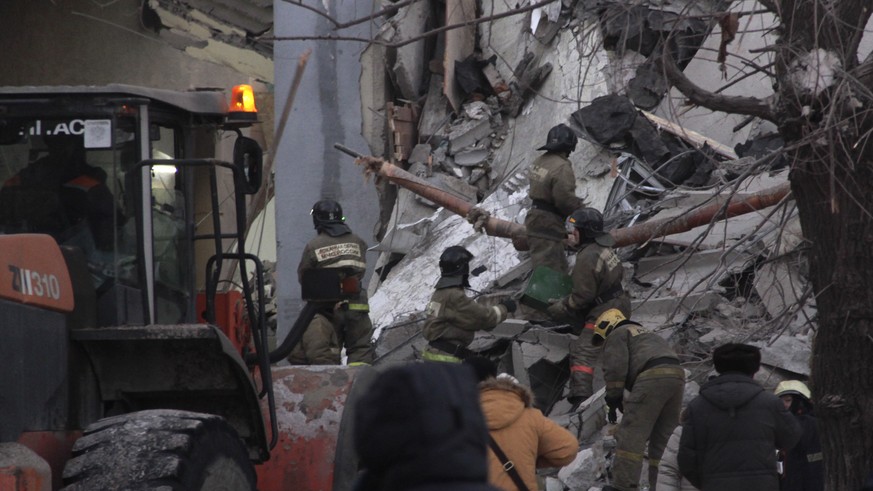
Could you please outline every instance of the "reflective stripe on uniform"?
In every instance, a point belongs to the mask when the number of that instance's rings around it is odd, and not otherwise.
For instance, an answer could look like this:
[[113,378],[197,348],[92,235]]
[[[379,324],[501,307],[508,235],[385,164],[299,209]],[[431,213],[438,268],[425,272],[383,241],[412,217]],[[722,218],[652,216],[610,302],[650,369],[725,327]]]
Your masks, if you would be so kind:
[[658,467],[661,461],[660,459],[655,459],[649,458],[648,461],[650,468],[655,467],[655,468]]
[[589,374],[593,374],[595,372],[594,371],[593,367],[586,366],[580,365],[572,365],[570,368],[571,372],[581,372]]
[[625,385],[625,381],[607,381],[605,385],[607,389],[624,389]]
[[366,270],[366,263],[362,261],[358,260],[350,259],[346,259],[331,263],[319,267],[328,268],[339,268],[348,267],[357,269],[362,270]]
[[452,355],[438,353],[428,350],[424,350],[422,353],[422,358],[427,361],[442,362],[457,363],[461,363],[461,359]]
[[644,459],[644,455],[639,453],[630,452],[625,450],[617,449],[615,452],[615,457],[618,459],[623,459],[632,461],[642,463]]
[[500,319],[504,317],[504,313],[502,309],[498,306],[496,305],[491,307],[494,311],[497,318],[498,319]]
[[813,462],[817,462],[823,460],[823,456],[821,452],[817,452],[819,453],[807,454],[807,458],[808,462],[812,463]]
[[650,378],[662,378],[666,377],[675,378],[685,378],[685,371],[679,366],[659,366],[661,367],[652,368],[644,371],[637,376],[637,380],[640,380]]
[[369,305],[367,304],[353,303],[348,303],[347,306],[348,306],[348,310],[352,311],[356,311],[369,312]]
[[348,364],[349,367],[362,366],[370,366],[370,363],[362,362],[352,362]]

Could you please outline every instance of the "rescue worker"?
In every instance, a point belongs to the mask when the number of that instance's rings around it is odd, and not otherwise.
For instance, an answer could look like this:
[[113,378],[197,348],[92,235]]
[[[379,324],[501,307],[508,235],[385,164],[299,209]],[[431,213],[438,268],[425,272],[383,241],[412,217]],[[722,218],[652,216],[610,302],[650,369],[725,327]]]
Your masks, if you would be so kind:
[[82,136],[61,134],[43,137],[48,154],[33,162],[3,183],[0,193],[0,228],[5,227],[7,231],[37,232],[51,234],[60,244],[79,238],[77,246],[83,234],[93,239],[93,247],[105,251],[112,249],[117,218],[118,226],[123,225],[123,216],[116,214],[114,197],[106,183],[106,173],[100,168],[89,165],[86,161]]
[[491,307],[481,305],[466,295],[465,288],[469,287],[470,262],[474,257],[466,248],[459,246],[450,246],[444,250],[439,259],[439,267],[441,274],[426,310],[428,318],[423,329],[423,336],[429,343],[423,354],[423,359],[430,361],[459,362],[473,354],[467,348],[474,338],[475,332],[481,330],[490,331],[516,310],[516,303],[511,299],[506,299]]
[[783,456],[783,468],[779,487],[780,491],[824,491],[823,458],[816,417],[813,413],[810,390],[804,383],[798,380],[786,380],[778,384],[774,392],[782,400],[785,407],[796,418],[802,429],[802,434],[800,442],[790,449],[781,449],[780,452]]
[[302,337],[288,356],[288,362],[293,365],[337,365],[341,363],[341,353],[340,344],[333,321],[332,306],[327,306],[316,314],[304,332]]
[[[611,308],[596,318],[594,332],[590,340],[592,345],[603,348],[606,393],[605,400],[611,414],[622,411],[622,419],[615,434],[616,448],[613,466],[613,482],[603,490],[631,491],[638,489],[642,465],[648,441],[649,488],[656,489],[659,462],[669,439],[679,422],[686,376],[679,364],[678,356],[665,339],[654,333],[647,331],[640,325],[629,320],[617,309]],[[626,389],[630,395],[624,397]]]
[[[354,234],[346,224],[340,203],[330,199],[324,199],[315,203],[311,211],[314,226],[319,234],[305,246],[297,271],[299,280],[302,285],[304,273],[311,269],[335,268],[339,270],[343,281],[344,292],[351,297],[326,309],[311,322],[301,344],[306,345],[306,336],[320,336],[321,341],[309,343],[322,349],[330,343],[328,331],[324,326],[326,320],[330,322],[335,330],[337,354],[345,346],[348,365],[372,364],[374,357],[374,350],[372,342],[373,327],[369,315],[368,298],[361,284],[366,268],[365,256],[367,245],[361,238]],[[340,363],[337,355],[336,364]]]
[[571,213],[567,220],[567,228],[570,235],[570,245],[578,250],[572,274],[573,288],[571,294],[552,303],[546,311],[555,321],[571,323],[577,336],[570,346],[570,394],[568,400],[575,407],[593,394],[593,380],[594,366],[601,350],[591,344],[589,335],[583,335],[582,332],[592,333],[595,319],[609,309],[618,309],[626,318],[630,317],[631,306],[629,298],[622,285],[624,271],[621,262],[612,249],[615,242],[611,234],[603,232],[603,215],[594,208],[581,208]]
[[577,138],[574,132],[564,124],[559,124],[548,131],[547,144],[537,149],[547,151],[532,163],[529,173],[529,197],[532,202],[531,208],[526,215],[525,224],[531,259],[532,267],[545,266],[562,273],[567,272],[567,264],[565,246],[566,233],[564,227],[564,219],[576,209],[586,206],[585,202],[575,194],[576,182],[573,170],[568,158],[570,153],[576,149]]

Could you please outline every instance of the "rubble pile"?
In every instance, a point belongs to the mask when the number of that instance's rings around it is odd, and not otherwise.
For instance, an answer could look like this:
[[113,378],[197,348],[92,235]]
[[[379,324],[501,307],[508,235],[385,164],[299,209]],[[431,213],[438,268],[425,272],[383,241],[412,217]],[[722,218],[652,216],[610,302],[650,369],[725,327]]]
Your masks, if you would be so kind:
[[[565,0],[530,10],[531,1],[422,0],[402,7],[381,26],[379,38],[387,41],[416,40],[398,48],[373,43],[362,55],[363,132],[372,151],[454,197],[467,201],[501,219],[521,224],[528,207],[526,170],[551,125],[566,123],[580,135],[580,145],[570,157],[577,179],[577,194],[602,212],[611,228],[681,216],[730,196],[746,197],[784,183],[788,175],[778,154],[781,143],[767,124],[694,108],[680,112],[681,101],[654,67],[654,55],[666,47],[687,74],[718,80],[738,75],[713,56],[725,43],[715,23],[706,21],[711,13],[726,10],[728,2],[641,2],[633,7],[613,0]],[[626,270],[625,285],[633,297],[633,320],[671,340],[690,376],[685,399],[692,398],[711,371],[711,349],[727,341],[754,343],[763,349],[762,384],[771,389],[784,378],[809,376],[810,342],[814,334],[815,308],[806,276],[805,245],[793,201],[787,199],[778,205],[619,249]],[[466,220],[405,189],[379,181],[383,221],[378,228],[380,254],[370,287],[371,318],[377,330],[379,364],[415,360],[425,343],[420,333],[427,301],[438,278],[438,256],[447,245],[463,245],[475,255],[473,265],[487,268],[470,282],[484,304],[520,295],[531,270],[526,252],[516,251],[509,240],[477,233]],[[575,463],[546,479],[546,489],[599,489],[606,454],[602,430],[605,421],[601,390],[572,413],[564,389],[568,374],[569,328],[522,318],[517,314],[490,333],[479,334],[471,348],[500,361],[500,368],[533,388],[538,408],[577,434],[584,447]],[[443,31],[435,38],[419,38],[427,30],[456,23],[465,27]],[[733,88],[757,95],[763,89],[742,78]],[[483,15],[494,19],[476,25],[472,20]]]

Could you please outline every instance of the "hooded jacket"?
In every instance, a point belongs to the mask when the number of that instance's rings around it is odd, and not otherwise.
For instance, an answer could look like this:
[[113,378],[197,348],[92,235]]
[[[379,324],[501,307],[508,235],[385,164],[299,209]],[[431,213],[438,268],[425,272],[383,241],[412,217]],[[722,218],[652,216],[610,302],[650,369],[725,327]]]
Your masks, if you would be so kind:
[[778,490],[779,482],[776,465],[776,448],[792,448],[801,437],[801,429],[793,416],[787,411],[779,398],[767,391],[749,376],[738,372],[727,372],[706,383],[700,390],[700,395],[689,403],[680,443],[678,462],[681,473],[696,487],[704,491],[763,491]]
[[667,444],[658,466],[657,491],[696,491],[696,488],[683,476],[679,470],[677,462],[677,456],[682,430],[682,425],[676,427]]
[[[530,490],[538,489],[536,478],[536,467],[561,467],[572,462],[576,456],[579,446],[577,439],[568,431],[543,415],[540,410],[532,407],[533,397],[529,389],[510,380],[499,379],[490,379],[480,383],[481,403],[488,429],[494,439],[514,465],[522,479]],[[514,491],[518,489],[493,451],[489,449],[489,463],[488,478],[490,483],[506,491]]]
[[448,363],[414,363],[393,367],[380,374],[354,406],[354,444],[363,470],[353,489],[358,491],[498,491],[487,483],[487,431],[479,404],[475,375],[468,366]]

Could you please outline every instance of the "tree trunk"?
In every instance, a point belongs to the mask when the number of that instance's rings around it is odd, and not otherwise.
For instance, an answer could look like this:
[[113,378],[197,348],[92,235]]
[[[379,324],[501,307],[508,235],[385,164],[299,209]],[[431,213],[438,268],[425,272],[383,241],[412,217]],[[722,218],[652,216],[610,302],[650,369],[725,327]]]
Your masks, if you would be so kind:
[[811,243],[810,255],[811,279],[815,289],[818,312],[818,329],[813,347],[812,370],[812,392],[820,429],[826,473],[826,490],[858,490],[873,468],[873,393],[873,294],[873,195],[870,184],[873,180],[873,160],[866,160],[851,173],[847,162],[838,162],[832,180],[828,175],[829,160],[821,156],[807,160],[795,155],[798,164],[792,173],[792,190],[797,199],[804,235]]

